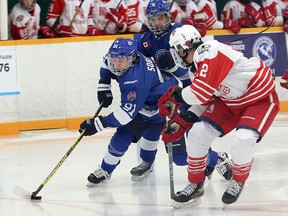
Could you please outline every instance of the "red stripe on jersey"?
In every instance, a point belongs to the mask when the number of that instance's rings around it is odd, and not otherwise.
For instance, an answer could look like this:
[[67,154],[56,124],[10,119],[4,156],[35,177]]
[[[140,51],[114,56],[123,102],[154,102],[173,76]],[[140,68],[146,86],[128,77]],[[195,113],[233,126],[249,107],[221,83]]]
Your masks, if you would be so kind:
[[260,65],[260,66],[256,72],[254,77],[251,80],[248,86],[248,88],[245,94],[240,97],[236,99],[222,99],[225,103],[228,106],[232,106],[236,108],[243,106],[246,106],[262,99],[266,97],[270,94],[275,90],[275,84],[272,77],[272,74],[269,67],[264,64],[261,60]]
[[191,85],[190,86],[191,90],[202,103],[204,103],[211,99],[212,96],[218,88],[221,83],[227,75],[231,69],[233,67],[234,63],[230,58],[222,53],[218,49],[218,53],[215,57],[210,59],[206,58],[202,61],[197,63],[198,67],[198,69],[195,77]]

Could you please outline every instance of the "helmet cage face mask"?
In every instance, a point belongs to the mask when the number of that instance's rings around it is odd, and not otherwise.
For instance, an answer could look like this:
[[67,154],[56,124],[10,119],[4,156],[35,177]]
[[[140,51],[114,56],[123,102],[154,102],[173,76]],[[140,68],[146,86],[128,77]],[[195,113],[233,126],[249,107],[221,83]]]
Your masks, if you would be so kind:
[[115,40],[111,46],[107,55],[107,65],[111,72],[117,76],[120,76],[127,72],[133,65],[137,56],[136,49],[134,41],[130,39],[119,38]]
[[[108,54],[107,56],[108,66],[111,72],[117,76],[120,76],[124,74],[132,67],[133,63],[133,61],[135,57],[131,55],[129,56],[112,55]],[[120,66],[116,68],[115,65],[120,65]]]
[[[148,21],[147,25],[150,30],[156,35],[159,36],[165,33],[169,29],[171,22],[170,10],[166,0],[150,0],[150,1],[147,6],[146,11],[146,17]],[[165,21],[163,20],[166,19]]]
[[29,12],[34,10],[36,4],[36,0],[33,0],[33,2],[29,7],[28,5],[24,3],[24,0],[20,0],[20,2],[21,8],[22,8],[27,11],[29,11]]

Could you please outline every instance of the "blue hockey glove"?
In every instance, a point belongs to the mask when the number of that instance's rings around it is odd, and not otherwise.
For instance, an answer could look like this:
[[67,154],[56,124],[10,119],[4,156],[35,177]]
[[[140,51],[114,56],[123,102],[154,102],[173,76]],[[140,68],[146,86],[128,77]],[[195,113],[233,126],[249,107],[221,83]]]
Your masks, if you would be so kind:
[[97,96],[99,104],[103,104],[102,106],[105,108],[109,107],[112,103],[113,99],[113,94],[112,96],[110,81],[106,80],[100,79],[97,91]]
[[174,72],[178,69],[178,65],[176,65],[176,64],[170,52],[171,51],[165,50],[166,51],[162,50],[164,51],[158,53],[156,59],[157,57],[157,65],[161,71],[170,72],[170,73]]
[[84,136],[90,136],[97,133],[98,132],[102,131],[103,129],[107,127],[107,125],[105,121],[102,116],[99,116],[99,117],[88,119],[87,119],[80,124],[79,134],[83,132],[83,130],[86,130],[84,134]]

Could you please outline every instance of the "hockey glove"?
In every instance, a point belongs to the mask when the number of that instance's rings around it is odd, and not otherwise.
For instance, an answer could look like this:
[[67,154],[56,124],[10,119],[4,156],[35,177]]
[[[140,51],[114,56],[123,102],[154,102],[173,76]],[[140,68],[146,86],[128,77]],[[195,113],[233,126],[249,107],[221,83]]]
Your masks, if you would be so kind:
[[105,18],[110,20],[110,21],[114,23],[119,30],[123,29],[126,24],[127,27],[126,21],[126,17],[112,8],[110,8],[110,11],[108,11],[105,17]]
[[173,73],[174,72],[178,69],[178,65],[176,65],[174,60],[170,52],[171,51],[166,50],[162,52],[160,52],[157,56],[157,66],[158,66],[160,70],[167,72]]
[[284,88],[288,89],[288,82],[287,84],[288,80],[288,70],[286,70],[286,72],[282,75],[282,79],[287,81],[285,82],[287,83],[284,83],[280,82],[280,85]]
[[59,24],[55,27],[55,31],[59,37],[72,37],[72,28],[68,26],[60,24]]
[[106,129],[107,125],[105,121],[102,116],[99,116],[99,117],[88,119],[87,119],[80,124],[79,134],[80,133],[82,133],[85,129],[84,136],[90,136],[96,134],[96,133],[102,131],[105,127]]
[[184,102],[181,95],[182,88],[178,86],[171,86],[166,93],[159,98],[158,102],[159,114],[163,117],[168,116],[169,118],[177,112],[182,102]]
[[103,35],[103,31],[102,31],[98,29],[94,26],[93,25],[89,25],[87,31],[87,35],[90,36],[94,36]]
[[113,99],[113,94],[112,96],[110,81],[106,80],[100,79],[97,91],[97,96],[99,104],[103,104],[101,105],[105,108],[109,107],[112,103]]
[[237,23],[235,21],[228,19],[230,20],[226,20],[225,23],[225,29],[228,29],[232,31],[233,32],[235,33],[233,34],[238,34],[240,32],[241,28],[241,26]]
[[42,34],[44,38],[55,38],[55,35],[53,31],[47,26],[40,26],[39,32],[41,33],[39,34]]
[[253,21],[256,23],[259,21],[261,16],[259,11],[258,11],[250,4],[246,4],[245,7],[245,12],[252,17]]
[[283,17],[286,19],[288,19],[288,4],[285,9],[283,11]]
[[238,24],[242,27],[247,27],[248,28],[253,26],[254,24],[253,20],[251,18],[245,17],[240,18],[238,20]]
[[199,32],[202,38],[203,37],[206,35],[207,29],[207,25],[205,23],[201,22],[200,22],[196,24],[195,27]]
[[182,113],[178,114],[179,113],[175,113],[172,117],[170,121],[170,127],[167,127],[167,125],[165,125],[163,130],[162,133],[162,140],[166,143],[178,141],[180,139],[184,136],[185,132],[191,128],[194,122],[196,122],[198,118],[195,114],[191,112],[187,112],[186,114]]

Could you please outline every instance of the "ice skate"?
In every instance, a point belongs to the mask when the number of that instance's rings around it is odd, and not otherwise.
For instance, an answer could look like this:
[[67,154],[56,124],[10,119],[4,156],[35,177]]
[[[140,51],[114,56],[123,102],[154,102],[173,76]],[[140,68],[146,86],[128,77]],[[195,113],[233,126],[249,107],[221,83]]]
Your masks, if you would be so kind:
[[224,205],[223,204],[223,209],[225,209],[226,208],[228,204],[232,204],[232,203],[236,202],[240,195],[243,189],[245,182],[241,183],[242,182],[238,182],[233,179],[232,178],[227,188],[222,197],[222,201]]
[[172,207],[175,208],[180,208],[187,205],[191,206],[195,206],[200,205],[201,201],[201,198],[204,194],[204,181],[201,182],[197,184],[195,183],[191,183],[186,186],[183,190],[177,192],[174,197],[174,203],[172,203]]
[[102,182],[104,182],[110,179],[111,177],[111,175],[110,175],[100,167],[97,169],[92,173],[88,176],[87,181],[88,179],[87,186],[88,187],[92,187]]
[[214,168],[209,167],[207,165],[205,172],[205,176],[209,179],[207,180],[211,180],[214,169]]
[[[232,165],[230,160],[227,154],[228,153],[223,152],[219,152],[218,154],[218,158],[217,163],[215,167],[215,168],[219,173],[221,175],[227,180],[230,180],[232,177]],[[209,177],[208,178],[209,180]]]
[[130,172],[131,176],[132,174],[131,180],[134,181],[142,181],[146,179],[150,174],[153,170],[153,166],[152,166],[154,161],[150,162],[142,161],[142,163],[136,167],[132,168],[132,170]]

